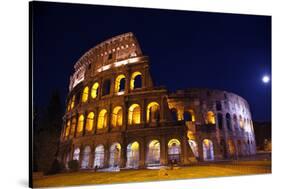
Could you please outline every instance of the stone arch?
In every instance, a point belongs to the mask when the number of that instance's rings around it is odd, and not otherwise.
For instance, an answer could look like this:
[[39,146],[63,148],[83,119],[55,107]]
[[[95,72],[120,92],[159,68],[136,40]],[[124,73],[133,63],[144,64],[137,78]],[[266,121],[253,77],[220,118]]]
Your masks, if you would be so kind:
[[139,104],[132,104],[129,108],[128,117],[128,121],[129,125],[131,125],[140,124],[141,120],[141,109]]
[[231,117],[229,113],[226,113],[226,124],[229,131],[232,131],[232,128]]
[[114,142],[116,143],[113,143],[110,147],[109,165],[109,167],[119,167],[120,165],[121,150],[121,146],[120,143]]
[[105,79],[102,84],[102,96],[109,95],[110,93],[111,84],[111,80],[109,79]]
[[78,147],[76,147],[73,153],[73,160],[79,160],[80,156],[80,148]]
[[91,92],[91,96],[94,100],[98,95],[99,83],[97,82],[95,82],[92,87]]
[[111,123],[113,127],[118,127],[122,126],[123,120],[123,111],[121,106],[116,106],[113,110],[112,112]]
[[121,74],[117,76],[115,80],[115,88],[114,86],[115,90],[115,94],[116,92],[117,94],[121,92],[124,92],[125,90],[125,86],[126,80],[125,82],[126,78],[124,74]]
[[85,115],[81,114],[78,119],[77,129],[76,133],[78,134],[76,135],[81,135],[83,133],[84,121],[84,116]]
[[228,139],[228,147],[230,156],[235,156],[236,154],[236,150],[234,142],[232,139]]
[[83,104],[85,102],[87,102],[89,94],[89,88],[90,87],[86,86],[83,91],[82,96],[82,100]]
[[177,139],[171,139],[170,141],[169,139],[168,146],[168,160],[171,161],[176,162],[180,162],[181,146],[181,144],[179,140]]
[[99,114],[98,119],[97,129],[102,129],[107,127],[108,118],[107,111],[106,109],[102,109]]
[[227,158],[227,148],[226,143],[224,139],[221,139],[220,142],[220,147],[223,158]]
[[86,126],[86,130],[87,132],[91,132],[93,130],[94,120],[94,114],[95,113],[91,112],[87,115]]
[[104,166],[105,154],[105,150],[103,145],[101,144],[97,146],[96,146],[95,150],[94,161],[93,167],[96,168],[103,168]]
[[209,110],[206,114],[206,124],[215,124],[216,123],[215,116],[214,112],[210,111]]
[[194,123],[195,119],[195,114],[193,110],[192,109],[188,109],[184,111],[184,121],[193,121]]
[[83,151],[81,166],[82,170],[83,169],[89,168],[89,163],[91,151],[91,147],[89,145],[85,146],[85,147]]
[[160,117],[160,105],[156,102],[150,102],[147,106],[146,114],[147,122],[148,123],[155,123],[159,121]]
[[127,145],[127,158],[126,167],[129,168],[138,168],[139,164],[139,155],[140,157],[139,153],[140,155],[139,150],[140,152],[139,143],[136,141],[133,142]]
[[209,139],[204,139],[202,143],[203,149],[203,157],[204,161],[210,161],[214,160],[214,149],[213,142]]
[[147,156],[146,161],[148,166],[159,166],[160,164],[160,142],[157,140],[152,140],[148,143],[147,148]]
[[131,77],[130,84],[130,89],[133,90],[138,88],[142,88],[142,73],[138,71],[137,71],[133,73]]

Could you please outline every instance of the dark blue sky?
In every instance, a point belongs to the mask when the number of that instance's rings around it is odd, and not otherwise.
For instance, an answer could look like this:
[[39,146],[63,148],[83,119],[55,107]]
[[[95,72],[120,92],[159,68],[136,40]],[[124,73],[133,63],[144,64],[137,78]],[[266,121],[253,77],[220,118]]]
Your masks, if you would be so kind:
[[69,78],[72,73],[75,62],[88,50],[104,40],[126,32],[133,32],[137,38],[144,54],[150,57],[152,76],[156,85],[165,85],[170,91],[192,87],[203,87],[221,89],[236,93],[243,97],[249,102],[254,120],[271,120],[271,83],[265,84],[260,81],[263,74],[271,74],[271,17],[267,16],[228,14],[167,10],[115,7],[56,3],[34,2],[34,10],[33,30],[34,38],[34,101],[36,105],[43,106],[48,103],[51,93],[58,88],[64,101],[68,91]]

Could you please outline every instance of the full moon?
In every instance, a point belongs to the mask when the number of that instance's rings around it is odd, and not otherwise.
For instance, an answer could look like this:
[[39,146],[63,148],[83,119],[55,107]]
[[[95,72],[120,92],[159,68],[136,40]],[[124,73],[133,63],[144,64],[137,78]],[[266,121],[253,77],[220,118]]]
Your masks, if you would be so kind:
[[269,76],[265,75],[265,77],[264,75],[262,79],[263,83],[268,83],[270,79]]

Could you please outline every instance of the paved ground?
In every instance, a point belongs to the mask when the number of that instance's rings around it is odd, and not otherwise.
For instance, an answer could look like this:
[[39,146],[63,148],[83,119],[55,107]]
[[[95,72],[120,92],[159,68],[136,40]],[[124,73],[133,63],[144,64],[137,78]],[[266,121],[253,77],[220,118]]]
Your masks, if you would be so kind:
[[198,165],[183,167],[176,168],[172,170],[150,170],[146,169],[140,170],[122,170],[119,172],[97,172],[87,171],[72,173],[63,173],[55,175],[50,176],[46,176],[39,178],[34,179],[34,187],[61,186],[79,185],[120,183],[129,182],[155,181],[164,180],[187,179],[226,176],[248,175],[251,174],[265,174],[271,173],[271,160],[267,159],[268,158],[263,159],[259,158],[259,160],[250,160],[229,161],[206,164],[202,164]]

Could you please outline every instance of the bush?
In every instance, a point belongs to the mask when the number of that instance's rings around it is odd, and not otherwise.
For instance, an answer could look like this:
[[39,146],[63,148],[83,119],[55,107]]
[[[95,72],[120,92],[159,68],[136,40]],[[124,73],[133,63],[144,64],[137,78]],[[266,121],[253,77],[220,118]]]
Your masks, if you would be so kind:
[[65,166],[64,168],[64,164],[62,164],[59,160],[55,159],[52,164],[50,170],[46,173],[49,174],[55,174],[60,172],[64,170]]
[[68,162],[68,166],[70,170],[74,171],[78,171],[79,169],[79,161],[77,160],[72,160]]

